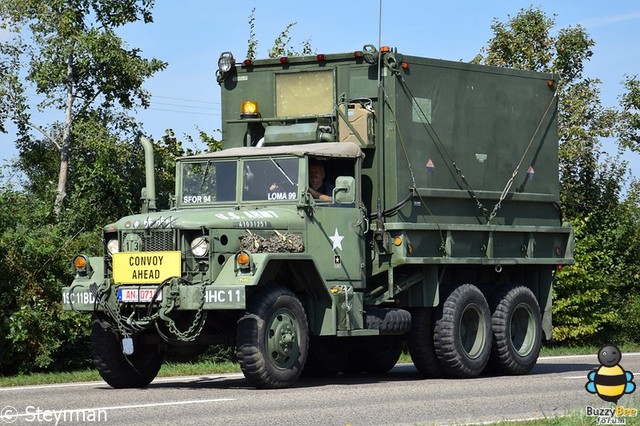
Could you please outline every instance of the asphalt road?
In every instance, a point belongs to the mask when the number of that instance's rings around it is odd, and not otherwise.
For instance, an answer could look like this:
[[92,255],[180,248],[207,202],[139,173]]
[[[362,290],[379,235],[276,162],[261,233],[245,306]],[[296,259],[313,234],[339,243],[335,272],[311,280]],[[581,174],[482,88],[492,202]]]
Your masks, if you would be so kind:
[[[612,407],[595,395],[589,394],[585,389],[588,372],[600,366],[595,355],[541,358],[530,375],[513,377],[486,377],[464,380],[422,380],[412,365],[398,365],[388,374],[376,376],[338,376],[328,379],[300,379],[293,388],[278,390],[257,390],[249,387],[241,374],[158,378],[146,389],[114,390],[102,382],[75,383],[54,385],[0,388],[0,424],[50,424],[177,425],[338,425],[459,424],[488,422],[509,419],[541,418],[579,411],[585,412],[586,407]],[[623,354],[620,366],[634,373],[636,384],[640,384],[640,353]],[[630,395],[623,395],[618,405],[638,401],[639,390]]]

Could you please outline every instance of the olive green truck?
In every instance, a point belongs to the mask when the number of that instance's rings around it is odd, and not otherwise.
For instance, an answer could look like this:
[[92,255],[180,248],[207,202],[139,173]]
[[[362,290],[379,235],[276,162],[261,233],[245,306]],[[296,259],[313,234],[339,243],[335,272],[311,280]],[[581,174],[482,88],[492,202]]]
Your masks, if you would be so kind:
[[[103,227],[103,257],[77,256],[73,259],[74,281],[62,291],[64,309],[92,314],[92,351],[96,366],[106,382],[115,388],[144,387],[155,378],[168,348],[194,357],[215,344],[233,345],[243,373],[252,386],[270,388],[290,387],[299,377],[388,372],[406,346],[418,371],[426,377],[470,378],[487,371],[496,374],[525,374],[535,366],[543,339],[551,339],[552,286],[556,269],[573,262],[573,235],[559,208],[558,144],[556,83],[555,75],[408,56],[389,48],[369,45],[355,52],[236,62],[229,51],[220,55],[216,77],[221,89],[223,151],[177,158],[175,195],[168,211],[157,210],[152,143],[144,138],[146,173],[142,212]],[[309,188],[310,163],[322,166],[329,199],[315,199]]]

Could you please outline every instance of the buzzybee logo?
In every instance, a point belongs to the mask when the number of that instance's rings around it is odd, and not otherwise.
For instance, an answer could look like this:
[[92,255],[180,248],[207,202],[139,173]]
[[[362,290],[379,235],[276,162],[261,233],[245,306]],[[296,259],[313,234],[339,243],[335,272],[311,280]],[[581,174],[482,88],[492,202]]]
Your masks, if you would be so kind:
[[589,417],[595,417],[597,425],[608,424],[626,424],[626,417],[636,417],[638,413],[637,408],[626,408],[617,404],[620,398],[625,394],[630,394],[637,388],[633,380],[633,373],[627,371],[619,364],[622,358],[621,352],[616,346],[608,345],[600,349],[598,355],[598,361],[602,365],[598,368],[589,372],[587,376],[588,381],[585,385],[587,392],[598,395],[603,401],[615,403],[616,407],[598,407],[586,406],[586,415]]
[[598,354],[598,360],[601,365],[598,369],[590,371],[587,376],[588,380],[585,386],[589,393],[596,394],[604,401],[616,403],[625,394],[630,394],[635,390],[636,386],[633,380],[633,373],[624,370],[619,364],[622,357],[621,351],[615,346],[608,345],[601,348]]

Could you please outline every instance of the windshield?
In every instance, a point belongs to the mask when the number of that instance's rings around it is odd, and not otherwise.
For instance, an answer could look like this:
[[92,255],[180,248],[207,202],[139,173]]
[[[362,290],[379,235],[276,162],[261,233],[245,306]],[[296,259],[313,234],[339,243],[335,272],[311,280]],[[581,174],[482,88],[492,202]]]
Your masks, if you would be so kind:
[[236,161],[206,160],[208,161],[190,162],[184,163],[182,169],[182,203],[187,204],[199,204],[206,203],[235,201],[236,175]]
[[242,164],[241,201],[281,201],[294,200],[298,198],[299,158],[290,158],[265,157],[265,158],[242,160],[232,159],[211,159],[183,163],[182,167],[181,186],[182,193],[180,201],[184,205],[195,205],[220,202],[236,202],[236,194],[237,166]]
[[298,198],[298,176],[299,160],[296,158],[277,158],[270,157],[244,161],[243,166],[243,181],[242,200],[246,201],[267,200],[271,201],[292,200]]

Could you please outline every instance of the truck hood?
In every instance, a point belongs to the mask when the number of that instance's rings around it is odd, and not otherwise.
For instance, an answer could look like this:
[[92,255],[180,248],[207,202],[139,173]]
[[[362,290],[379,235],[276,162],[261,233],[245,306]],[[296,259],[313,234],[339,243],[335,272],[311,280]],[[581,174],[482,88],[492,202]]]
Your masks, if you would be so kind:
[[304,225],[304,219],[297,211],[297,209],[277,208],[244,209],[238,210],[231,207],[163,211],[126,216],[104,228],[106,232],[133,230],[156,229],[197,229],[202,227],[214,229],[236,228],[247,229],[255,228],[272,229],[286,229],[290,230],[301,229]]

